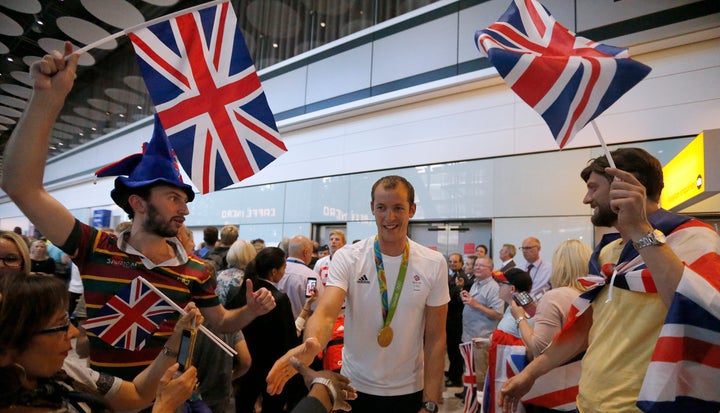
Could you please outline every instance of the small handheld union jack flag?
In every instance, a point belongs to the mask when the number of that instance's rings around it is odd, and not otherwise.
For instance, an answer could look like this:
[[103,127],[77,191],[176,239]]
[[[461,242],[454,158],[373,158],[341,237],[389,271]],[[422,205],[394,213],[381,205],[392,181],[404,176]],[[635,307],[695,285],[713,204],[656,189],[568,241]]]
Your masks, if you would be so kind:
[[202,194],[218,190],[253,175],[287,151],[282,141],[246,45],[237,25],[235,14],[229,2],[189,12],[128,33],[136,52],[138,63],[162,124],[181,164]]
[[97,336],[107,343],[116,347],[134,351],[140,349],[144,346],[146,339],[156,331],[160,323],[176,310],[173,306],[136,278],[126,287],[121,290],[114,296],[90,318],[83,324],[83,328]]
[[514,0],[499,20],[484,30],[479,30],[475,36],[476,45],[482,53],[486,55],[514,92],[544,118],[561,149],[568,144],[577,132],[608,108],[649,73],[651,68],[630,58],[627,49],[601,44],[576,35],[556,21],[544,7],[535,0]]

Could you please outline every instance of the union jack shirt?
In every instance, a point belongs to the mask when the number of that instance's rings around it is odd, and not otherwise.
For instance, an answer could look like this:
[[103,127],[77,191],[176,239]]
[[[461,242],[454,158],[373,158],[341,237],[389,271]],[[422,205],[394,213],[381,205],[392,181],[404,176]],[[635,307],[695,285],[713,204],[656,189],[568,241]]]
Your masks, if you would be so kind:
[[244,40],[238,28],[235,14],[229,2],[224,2],[214,6],[191,12],[155,24],[128,34],[136,52],[138,63],[162,124],[181,164],[201,193],[208,193],[238,182],[258,172],[287,150],[282,141]]
[[487,28],[476,32],[475,40],[480,52],[486,55],[513,91],[543,117],[560,147],[564,147],[584,126],[598,116],[647,75],[651,69],[647,66],[630,59],[627,49],[601,44],[576,35],[556,21],[553,17],[541,4],[534,0],[514,0],[498,21]]

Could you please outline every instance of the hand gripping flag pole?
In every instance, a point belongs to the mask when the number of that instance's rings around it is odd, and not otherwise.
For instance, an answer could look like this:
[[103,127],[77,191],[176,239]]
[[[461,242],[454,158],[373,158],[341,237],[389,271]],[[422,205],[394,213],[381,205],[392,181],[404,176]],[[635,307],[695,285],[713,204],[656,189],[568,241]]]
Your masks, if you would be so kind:
[[[206,336],[219,346],[225,352],[232,357],[238,354],[237,352],[203,325],[201,324],[198,329],[203,332]],[[157,288],[142,277],[138,276],[137,278],[145,285],[152,290],[158,295],[168,302],[174,309],[183,315],[187,314],[186,311],[176,304]]]

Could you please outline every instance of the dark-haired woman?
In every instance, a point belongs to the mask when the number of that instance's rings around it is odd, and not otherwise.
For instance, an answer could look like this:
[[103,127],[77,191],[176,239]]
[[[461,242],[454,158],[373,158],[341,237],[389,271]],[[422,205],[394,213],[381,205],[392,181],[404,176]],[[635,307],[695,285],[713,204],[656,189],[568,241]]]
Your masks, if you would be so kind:
[[[67,358],[71,345],[71,339],[77,337],[78,331],[70,322],[67,312],[67,291],[64,283],[56,278],[44,275],[28,275],[20,271],[0,277],[0,412],[11,411],[29,411],[99,412],[137,409],[150,405],[157,396],[152,412],[172,412],[189,397],[196,382],[196,371],[193,366],[175,380],[171,378],[178,368],[174,357],[162,354],[132,382],[93,371],[86,364]],[[175,333],[166,343],[170,353],[178,348],[182,327],[190,325],[190,320],[200,314],[192,307],[188,305],[189,314],[178,321]]]
[[[269,395],[266,390],[266,377],[275,361],[281,357],[289,350],[300,344],[296,331],[295,322],[289,298],[276,288],[276,283],[284,276],[286,264],[284,251],[275,247],[268,247],[259,251],[255,258],[246,265],[244,278],[251,279],[255,290],[263,287],[270,291],[275,299],[276,307],[266,314],[258,317],[242,330],[252,358],[252,365],[246,374],[240,378],[239,389],[236,395],[236,413],[253,413],[257,396],[262,395],[262,412],[284,412],[287,405],[290,410],[307,392],[300,376],[295,376],[288,384],[280,395]],[[227,309],[238,308],[245,305],[246,299],[245,283],[240,287],[232,287],[228,293]]]

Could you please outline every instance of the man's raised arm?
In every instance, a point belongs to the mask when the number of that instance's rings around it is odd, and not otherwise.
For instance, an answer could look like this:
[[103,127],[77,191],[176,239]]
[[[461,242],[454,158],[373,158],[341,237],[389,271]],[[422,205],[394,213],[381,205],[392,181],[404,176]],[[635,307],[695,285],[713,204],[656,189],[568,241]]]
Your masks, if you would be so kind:
[[[56,245],[62,245],[67,239],[74,225],[74,218],[66,208],[48,194],[43,185],[43,179],[51,130],[64,104],[66,96],[72,88],[79,55],[72,55],[66,60],[60,52],[55,51],[31,66],[30,73],[34,81],[33,92],[27,107],[18,122],[6,146],[3,162],[2,188],[12,200],[43,235]],[[65,54],[69,56],[72,52],[72,44],[65,42]]]

